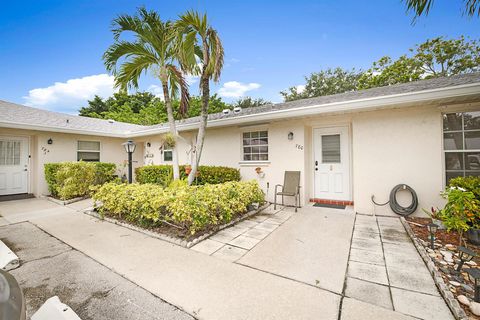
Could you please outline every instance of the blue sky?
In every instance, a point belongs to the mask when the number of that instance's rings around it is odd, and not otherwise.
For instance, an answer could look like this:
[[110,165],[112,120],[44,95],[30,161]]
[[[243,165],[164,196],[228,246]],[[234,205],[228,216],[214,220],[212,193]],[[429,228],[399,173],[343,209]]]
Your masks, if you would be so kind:
[[[385,55],[398,57],[416,44],[437,36],[456,37],[463,35],[476,39],[480,38],[480,19],[463,17],[461,13],[463,0],[436,0],[430,16],[419,19],[415,25],[411,24],[412,16],[405,13],[404,5],[400,0],[342,1],[248,1],[163,1],[106,0],[88,1],[10,1],[2,0],[0,15],[0,57],[2,74],[0,78],[0,99],[57,111],[73,113],[95,94],[106,96],[112,93],[112,79],[107,75],[101,59],[103,52],[113,41],[110,29],[111,20],[119,14],[134,13],[136,8],[143,5],[158,11],[163,19],[174,19],[188,8],[207,12],[211,23],[220,33],[226,53],[226,63],[220,82],[213,87],[213,92],[218,92],[229,102],[243,95],[262,98],[275,102],[281,101],[280,91],[304,83],[304,76],[327,67],[368,68],[373,61]],[[145,77],[141,83],[142,89],[156,91],[157,79]],[[191,90],[196,93],[198,84],[193,80]]]

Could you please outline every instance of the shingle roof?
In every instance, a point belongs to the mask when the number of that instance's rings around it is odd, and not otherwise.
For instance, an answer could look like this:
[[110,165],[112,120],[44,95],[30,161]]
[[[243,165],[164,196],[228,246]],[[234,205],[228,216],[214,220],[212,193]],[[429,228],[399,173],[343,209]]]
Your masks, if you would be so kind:
[[[152,132],[156,129],[167,128],[168,124],[161,124],[150,126],[145,126],[85,117],[71,115],[28,107],[0,100],[0,125],[12,123],[26,126],[48,128],[66,131],[72,130],[80,132],[84,131],[89,134],[96,133],[100,135],[127,135],[134,132],[140,133],[145,130]],[[250,115],[261,114],[281,110],[291,110],[311,106],[317,106],[321,109],[323,105],[374,98],[432,90],[471,84],[480,84],[480,72],[468,74],[418,81],[407,83],[339,94],[305,99],[275,104],[270,104],[254,108],[243,109],[239,114],[230,113],[226,115],[222,113],[218,113],[209,115],[209,120],[217,120],[234,118],[239,115]],[[200,116],[177,121],[178,124],[194,124],[200,121]]]
[[[339,102],[344,102],[379,97],[407,93],[412,93],[427,90],[438,89],[476,83],[480,83],[480,72],[468,74],[437,78],[415,81],[407,83],[349,92],[339,94],[310,98],[275,104],[270,104],[254,108],[246,108],[241,111],[241,115],[258,114],[272,111],[294,109],[309,106],[318,105],[322,105]],[[217,113],[209,115],[209,120],[229,118],[235,117],[237,115],[232,113],[226,115],[222,113]],[[179,121],[179,123],[193,123],[199,121],[199,117],[194,117]]]
[[131,132],[149,128],[148,126],[144,126],[119,122],[110,122],[106,120],[79,116],[71,115],[34,108],[8,102],[0,100],[0,122],[8,122],[10,123],[58,128],[74,130],[83,130],[96,132],[106,134],[124,134],[127,132]]

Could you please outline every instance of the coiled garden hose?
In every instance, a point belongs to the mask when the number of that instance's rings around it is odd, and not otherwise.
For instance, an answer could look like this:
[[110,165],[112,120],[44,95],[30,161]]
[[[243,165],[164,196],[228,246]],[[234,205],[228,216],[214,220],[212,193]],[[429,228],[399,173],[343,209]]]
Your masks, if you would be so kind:
[[[418,198],[416,193],[414,189],[409,186],[405,184],[399,184],[392,189],[390,193],[389,200],[383,204],[375,202],[373,194],[371,197],[371,199],[374,204],[378,206],[384,206],[389,204],[392,211],[399,215],[403,216],[407,216],[413,213],[417,209],[418,205]],[[408,190],[412,197],[412,201],[410,205],[406,207],[404,207],[397,202],[396,194],[402,190]]]

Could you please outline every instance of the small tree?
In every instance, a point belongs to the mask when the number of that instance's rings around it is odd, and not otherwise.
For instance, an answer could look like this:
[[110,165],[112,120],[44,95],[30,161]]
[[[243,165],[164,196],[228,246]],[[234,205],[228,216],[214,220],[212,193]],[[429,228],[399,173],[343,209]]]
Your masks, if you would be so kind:
[[189,11],[180,17],[176,24],[179,33],[182,38],[182,46],[183,62],[182,66],[186,72],[200,75],[200,90],[202,97],[202,103],[200,117],[200,121],[194,153],[194,157],[190,173],[188,177],[188,183],[191,184],[195,179],[203,148],[207,125],[210,94],[210,80],[219,81],[224,61],[224,50],[219,36],[216,30],[211,27],[205,14],[201,15],[197,12]]
[[[148,11],[144,8],[140,8],[136,16],[122,15],[113,20],[113,31],[115,43],[109,47],[103,56],[106,69],[115,76],[115,86],[120,87],[123,92],[130,88],[138,89],[139,77],[144,73],[150,72],[155,77],[160,80],[162,86],[164,101],[167,112],[170,133],[174,137],[178,137],[172,105],[172,100],[180,94],[180,111],[185,112],[188,106],[189,97],[187,84],[183,74],[177,66],[182,56],[180,51],[183,47],[179,45],[176,30],[171,22],[163,22],[155,11]],[[174,179],[179,179],[178,149],[173,147],[173,169]],[[121,40],[119,36],[128,32],[132,32],[135,40],[129,41]]]

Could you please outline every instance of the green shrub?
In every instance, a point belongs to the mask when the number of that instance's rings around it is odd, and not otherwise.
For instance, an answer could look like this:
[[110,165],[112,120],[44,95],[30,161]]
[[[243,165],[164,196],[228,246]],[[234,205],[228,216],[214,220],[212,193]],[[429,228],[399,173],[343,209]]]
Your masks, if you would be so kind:
[[49,192],[52,196],[56,197],[58,196],[57,191],[58,186],[56,178],[56,173],[59,169],[61,167],[61,163],[48,163],[44,165],[45,178],[47,183]]
[[141,184],[147,184],[145,183],[156,184],[165,187],[169,185],[173,178],[173,173],[172,166],[168,165],[150,165],[146,166],[139,167],[135,169],[136,181]]
[[256,181],[242,182],[233,181],[220,184],[211,184],[200,186],[188,186],[183,182],[177,182],[166,188],[152,184],[124,184],[108,183],[100,187],[93,196],[94,201],[98,201],[102,204],[97,208],[101,214],[116,216],[143,226],[153,226],[163,223],[173,224],[184,231],[188,236],[217,225],[230,222],[233,218],[247,212],[248,205],[264,202],[264,194]]
[[92,186],[96,185],[100,185],[113,180],[116,168],[115,164],[110,163],[92,162],[85,162],[82,161],[78,162],[48,163],[44,165],[45,177],[50,194],[55,197],[65,200],[88,195]]
[[451,187],[455,187],[464,189],[467,191],[471,192],[475,195],[476,199],[480,201],[480,177],[468,176],[466,177],[459,177],[451,179],[450,178],[449,185]]
[[[231,181],[240,181],[241,178],[239,170],[234,168],[217,166],[199,166],[198,170],[198,174],[194,184],[198,185],[223,183]],[[171,182],[173,178],[173,170],[171,165],[149,165],[141,167],[135,169],[136,179],[137,182],[142,184],[147,183],[157,184],[164,187],[168,186]],[[185,172],[185,165],[180,165],[180,179],[186,179],[188,175]]]

